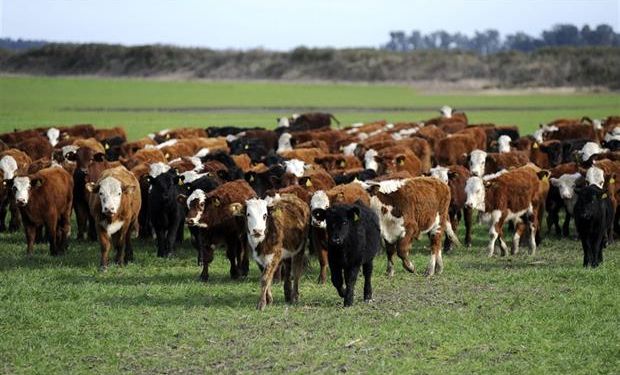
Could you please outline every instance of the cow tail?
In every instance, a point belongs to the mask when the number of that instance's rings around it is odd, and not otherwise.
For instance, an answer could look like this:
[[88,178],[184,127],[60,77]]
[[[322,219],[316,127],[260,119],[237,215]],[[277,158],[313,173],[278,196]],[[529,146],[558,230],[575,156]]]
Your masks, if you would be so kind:
[[340,123],[338,119],[332,114],[330,114],[330,118],[331,118],[335,121],[337,125],[340,125]]
[[446,220],[445,230],[446,234],[450,239],[450,240],[458,247],[462,246],[459,240],[452,227],[451,223],[449,219]]

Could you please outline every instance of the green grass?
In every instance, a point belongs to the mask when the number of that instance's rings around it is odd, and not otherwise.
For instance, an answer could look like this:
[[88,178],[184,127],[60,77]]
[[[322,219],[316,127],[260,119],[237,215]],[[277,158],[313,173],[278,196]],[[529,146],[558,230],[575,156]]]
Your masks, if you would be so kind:
[[[124,268],[112,266],[106,274],[98,272],[98,244],[73,241],[66,257],[50,258],[46,246],[38,245],[33,258],[26,258],[23,233],[0,234],[0,373],[206,373],[294,372],[447,373],[617,373],[620,366],[620,261],[618,244],[606,249],[604,265],[595,270],[581,268],[582,252],[577,242],[548,238],[535,257],[524,256],[486,258],[486,231],[478,226],[473,249],[462,249],[445,256],[445,273],[427,280],[420,275],[428,260],[427,239],[416,243],[413,251],[418,273],[412,276],[397,265],[395,278],[385,277],[385,256],[382,252],[375,263],[373,304],[361,303],[361,277],[358,283],[355,306],[345,310],[332,285],[317,286],[318,263],[312,258],[301,284],[299,305],[286,306],[280,284],[274,286],[275,303],[262,313],[255,310],[259,287],[257,267],[253,263],[247,281],[230,281],[225,255],[219,250],[211,269],[211,280],[206,284],[199,282],[194,250],[186,242],[173,259],[156,259],[154,244],[136,241],[136,262]],[[213,124],[270,125],[278,113],[262,112],[253,113],[66,111],[61,108],[92,107],[109,108],[219,106],[347,106],[356,107],[439,106],[447,103],[460,107],[536,107],[531,111],[503,109],[467,112],[472,120],[519,124],[525,129],[556,117],[602,116],[618,112],[618,95],[424,96],[405,86],[315,85],[260,83],[206,83],[123,80],[24,78],[0,78],[0,130],[36,125],[87,122],[105,126],[125,124],[133,138],[163,127],[189,124],[205,126]],[[419,120],[435,114],[427,111],[366,113],[352,111],[335,114],[345,122],[368,119]],[[552,110],[573,105],[575,109]]]

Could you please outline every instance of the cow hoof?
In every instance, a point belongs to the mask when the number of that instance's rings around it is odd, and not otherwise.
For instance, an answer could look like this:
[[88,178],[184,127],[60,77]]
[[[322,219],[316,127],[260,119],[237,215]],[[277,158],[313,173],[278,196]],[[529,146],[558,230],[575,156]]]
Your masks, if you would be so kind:
[[100,272],[105,273],[109,270],[108,269],[107,266],[101,266],[99,269]]
[[265,302],[267,301],[265,301],[261,299],[261,301],[260,299],[257,305],[257,310],[262,311],[265,309],[267,303]]
[[425,277],[429,278],[433,276],[434,275],[434,271],[430,269],[427,269],[425,272]]
[[375,301],[371,298],[369,299],[364,299],[364,303],[369,304],[373,303]]
[[389,268],[386,272],[386,275],[391,278],[392,277],[394,276],[394,270],[393,268]]
[[405,263],[403,263],[403,267],[409,272],[411,273],[415,273],[415,266],[409,261]]
[[325,277],[319,276],[317,282],[320,285],[325,285],[326,281]]

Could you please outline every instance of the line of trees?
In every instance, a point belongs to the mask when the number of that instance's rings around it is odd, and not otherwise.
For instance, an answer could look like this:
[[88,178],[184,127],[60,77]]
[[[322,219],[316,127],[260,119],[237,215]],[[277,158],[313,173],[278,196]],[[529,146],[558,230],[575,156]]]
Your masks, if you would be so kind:
[[443,30],[436,31],[429,34],[423,34],[419,31],[415,30],[408,35],[403,31],[396,31],[390,32],[390,39],[382,48],[387,50],[401,52],[417,50],[439,49],[446,50],[453,49],[467,51],[473,51],[485,55],[503,51],[515,50],[525,52],[530,52],[543,47],[572,46],[620,46],[620,34],[616,33],[611,26],[604,24],[599,25],[593,30],[588,24],[579,29],[576,25],[566,24],[557,24],[550,30],[543,31],[540,37],[534,37],[522,32],[507,35],[503,40],[497,30],[491,29],[483,31],[477,31],[471,37],[459,32],[452,34]]
[[0,49],[3,49],[13,51],[21,51],[41,47],[48,43],[48,42],[40,40],[28,40],[18,39],[4,38],[0,38]]

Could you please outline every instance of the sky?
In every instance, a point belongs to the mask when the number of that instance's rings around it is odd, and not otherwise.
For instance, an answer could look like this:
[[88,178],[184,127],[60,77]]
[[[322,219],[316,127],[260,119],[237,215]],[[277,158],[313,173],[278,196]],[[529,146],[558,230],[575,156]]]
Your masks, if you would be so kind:
[[472,35],[476,30],[497,29],[502,35],[522,31],[535,36],[557,23],[571,23],[579,26],[606,23],[619,32],[620,0],[414,0],[408,1],[386,0],[217,0],[0,0],[0,37],[45,40],[61,42],[97,42],[136,45],[157,43],[193,47],[207,47],[217,49],[241,49],[262,48],[272,50],[286,50],[302,45],[313,47],[378,47],[389,40],[389,32],[394,30],[431,32],[440,29]]

